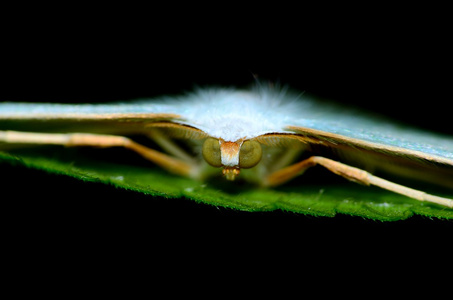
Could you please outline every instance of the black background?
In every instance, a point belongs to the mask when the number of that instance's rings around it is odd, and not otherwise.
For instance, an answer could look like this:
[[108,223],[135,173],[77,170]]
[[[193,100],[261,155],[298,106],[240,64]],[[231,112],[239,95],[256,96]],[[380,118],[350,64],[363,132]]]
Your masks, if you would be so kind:
[[[288,36],[285,29],[274,30],[249,27],[233,32],[227,29],[208,32],[209,23],[193,30],[182,27],[169,31],[150,25],[140,32],[118,26],[82,31],[75,24],[58,32],[53,25],[37,29],[30,27],[8,43],[7,53],[2,56],[1,100],[15,101],[84,103],[104,102],[179,93],[189,91],[195,86],[249,86],[257,78],[265,82],[280,82],[300,91],[378,112],[413,125],[453,135],[450,119],[451,52],[442,33],[418,25],[385,30],[378,25],[363,31],[356,31],[358,25],[340,29],[333,25],[321,33],[307,29]],[[10,242],[26,255],[26,249],[55,246],[57,252],[100,257],[118,254],[121,248],[131,257],[135,252],[143,255],[154,250],[177,251],[176,256],[188,259],[187,252],[194,248],[213,258],[221,250],[228,249],[230,254],[253,258],[255,254],[276,247],[289,250],[288,258],[302,248],[317,252],[328,245],[332,254],[352,244],[360,250],[379,249],[392,252],[401,244],[413,248],[428,244],[444,245],[446,233],[452,230],[451,222],[415,216],[405,221],[385,223],[342,215],[332,218],[317,218],[284,212],[248,213],[202,205],[185,200],[155,198],[94,183],[84,183],[74,179],[6,165],[1,163],[2,202],[5,226]],[[252,253],[249,247],[256,245]]]

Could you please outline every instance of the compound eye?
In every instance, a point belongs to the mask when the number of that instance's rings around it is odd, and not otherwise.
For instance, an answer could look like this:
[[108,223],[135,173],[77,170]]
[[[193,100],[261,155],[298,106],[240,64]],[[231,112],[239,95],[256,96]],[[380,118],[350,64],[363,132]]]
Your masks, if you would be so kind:
[[239,167],[242,168],[251,168],[258,164],[260,161],[262,157],[262,150],[261,146],[257,141],[249,140],[248,141],[244,141],[240,149],[239,158]]
[[206,162],[210,165],[214,167],[222,167],[221,158],[220,143],[218,139],[211,138],[207,138],[203,144],[202,150],[202,154]]

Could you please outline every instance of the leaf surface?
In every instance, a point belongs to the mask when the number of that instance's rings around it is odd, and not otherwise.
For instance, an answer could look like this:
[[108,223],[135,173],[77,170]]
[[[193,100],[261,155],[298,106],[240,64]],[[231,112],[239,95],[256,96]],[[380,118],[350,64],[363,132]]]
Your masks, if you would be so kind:
[[5,152],[0,152],[0,159],[13,164],[19,164],[53,173],[68,175],[82,180],[99,182],[138,192],[166,198],[185,198],[202,203],[212,205],[247,211],[270,211],[278,209],[307,215],[332,217],[339,213],[357,216],[384,221],[392,221],[405,219],[415,214],[431,217],[453,219],[453,209],[414,200],[374,187],[366,187],[343,180],[331,182],[314,182],[310,180],[303,181],[303,177],[288,184],[275,189],[263,189],[240,182],[228,182],[221,178],[216,178],[208,182],[201,182],[170,174],[148,163],[141,164],[132,164],[99,159],[88,155],[79,149],[67,149],[60,147],[43,147],[38,149],[34,148],[16,150]]

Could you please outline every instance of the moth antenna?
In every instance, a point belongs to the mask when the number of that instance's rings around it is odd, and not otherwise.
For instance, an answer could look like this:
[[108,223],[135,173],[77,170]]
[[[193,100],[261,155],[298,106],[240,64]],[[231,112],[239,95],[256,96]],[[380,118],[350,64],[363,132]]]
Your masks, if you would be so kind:
[[297,142],[305,144],[322,144],[323,141],[313,138],[300,135],[290,134],[278,133],[273,134],[269,134],[261,135],[252,139],[262,144],[267,146],[278,147],[285,147],[292,146]]
[[166,133],[173,138],[180,139],[200,139],[207,138],[209,135],[203,131],[194,127],[186,125],[168,122],[154,122],[156,123],[151,123],[147,125],[147,127],[164,129]]

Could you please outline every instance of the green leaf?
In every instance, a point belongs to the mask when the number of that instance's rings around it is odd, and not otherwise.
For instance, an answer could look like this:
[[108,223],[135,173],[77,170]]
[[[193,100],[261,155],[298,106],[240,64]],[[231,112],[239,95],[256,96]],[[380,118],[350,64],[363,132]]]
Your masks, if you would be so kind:
[[[13,164],[20,164],[54,173],[67,175],[87,181],[101,182],[123,188],[156,196],[171,198],[185,198],[206,204],[247,211],[270,211],[278,209],[307,215],[332,217],[339,213],[357,216],[384,221],[392,221],[405,219],[415,214],[432,217],[453,219],[453,210],[433,204],[420,202],[373,187],[365,187],[342,179],[331,182],[315,182],[301,178],[281,187],[274,189],[262,189],[239,182],[228,182],[220,177],[207,182],[200,182],[170,174],[148,163],[137,164],[107,159],[100,159],[83,150],[73,148],[51,147],[43,147],[38,149],[30,148],[4,152],[0,152],[0,159]],[[91,150],[99,153],[107,150]]]

